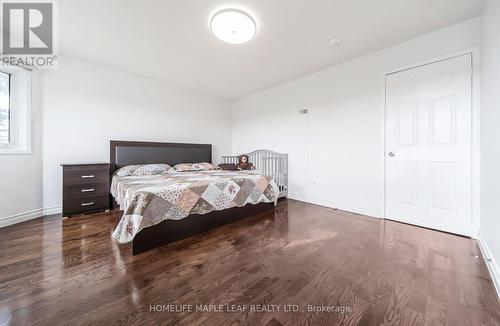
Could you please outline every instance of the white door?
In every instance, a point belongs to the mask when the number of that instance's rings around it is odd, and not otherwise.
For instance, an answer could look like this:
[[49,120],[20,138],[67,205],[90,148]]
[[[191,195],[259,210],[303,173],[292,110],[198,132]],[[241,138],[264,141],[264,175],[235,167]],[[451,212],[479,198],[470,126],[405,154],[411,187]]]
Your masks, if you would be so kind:
[[386,76],[386,217],[403,222],[459,234],[471,236],[471,201],[472,87],[472,56],[468,54],[392,74]]

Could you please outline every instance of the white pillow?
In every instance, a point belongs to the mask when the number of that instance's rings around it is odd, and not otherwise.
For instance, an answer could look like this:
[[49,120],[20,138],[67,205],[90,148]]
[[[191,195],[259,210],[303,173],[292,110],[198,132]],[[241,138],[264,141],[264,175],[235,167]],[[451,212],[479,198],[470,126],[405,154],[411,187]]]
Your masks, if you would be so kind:
[[166,173],[171,169],[171,166],[164,164],[146,164],[144,165],[131,165],[123,167],[116,171],[115,174],[118,176],[131,176],[150,175],[154,175]]

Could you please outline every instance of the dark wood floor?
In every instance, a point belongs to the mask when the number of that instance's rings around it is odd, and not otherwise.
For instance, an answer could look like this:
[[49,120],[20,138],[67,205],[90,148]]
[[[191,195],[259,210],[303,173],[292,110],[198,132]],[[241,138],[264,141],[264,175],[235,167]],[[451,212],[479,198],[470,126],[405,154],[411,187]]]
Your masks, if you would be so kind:
[[[0,229],[0,324],[25,325],[31,324],[56,325],[61,323],[106,325],[115,324],[157,324],[216,325],[233,324],[268,325],[499,325],[500,306],[484,262],[476,257],[480,253],[475,240],[289,200],[278,203],[277,213],[254,217],[207,232],[201,235],[133,257],[128,246],[121,246],[111,240],[111,233],[120,216],[115,212],[62,220],[56,215]],[[224,312],[188,312],[197,308],[215,309],[208,304],[221,305]],[[308,312],[307,305],[330,306],[331,312]],[[273,312],[241,311],[228,312],[227,310],[259,309],[281,309]],[[178,312],[168,312],[169,304],[176,304]],[[300,310],[296,312],[284,312],[284,308]]]

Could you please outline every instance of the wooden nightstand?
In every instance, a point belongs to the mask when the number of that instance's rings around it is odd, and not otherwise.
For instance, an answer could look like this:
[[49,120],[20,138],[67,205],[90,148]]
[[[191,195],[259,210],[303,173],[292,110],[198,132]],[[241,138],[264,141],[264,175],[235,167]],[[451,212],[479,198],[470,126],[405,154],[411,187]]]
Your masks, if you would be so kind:
[[63,170],[63,187],[62,191],[63,197],[63,216],[68,216],[91,213],[108,210],[109,209],[110,167],[109,163],[93,163],[91,164],[62,164]]

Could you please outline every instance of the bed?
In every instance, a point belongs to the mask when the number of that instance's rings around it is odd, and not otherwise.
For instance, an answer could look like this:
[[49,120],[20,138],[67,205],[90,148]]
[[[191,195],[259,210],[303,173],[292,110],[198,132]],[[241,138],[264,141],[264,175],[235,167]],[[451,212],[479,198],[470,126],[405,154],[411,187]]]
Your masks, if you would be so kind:
[[173,166],[180,163],[212,162],[212,146],[207,144],[156,143],[147,142],[111,141],[110,146],[112,205],[125,211],[112,236],[120,243],[131,243],[133,255],[173,242],[230,222],[265,212],[273,212],[279,193],[278,187],[272,178],[249,171],[236,172],[215,170],[207,171],[175,172],[157,175],[117,177],[114,172],[122,167],[139,164],[165,163]]

